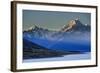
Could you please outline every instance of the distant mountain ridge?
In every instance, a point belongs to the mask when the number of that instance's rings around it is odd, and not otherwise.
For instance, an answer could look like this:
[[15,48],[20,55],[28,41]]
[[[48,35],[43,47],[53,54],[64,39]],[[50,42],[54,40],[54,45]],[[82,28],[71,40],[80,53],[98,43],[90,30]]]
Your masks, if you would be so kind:
[[64,35],[68,36],[71,35],[73,34],[71,33],[76,34],[77,33],[84,34],[84,32],[90,32],[91,30],[90,25],[86,25],[81,23],[80,20],[70,20],[67,25],[66,25],[63,27],[58,31],[51,30],[42,28],[35,25],[34,26],[33,28],[31,27],[32,28],[24,31],[23,32],[24,35],[30,34],[32,37],[41,38],[47,39],[50,38],[48,39],[52,38],[56,37],[56,38],[60,36],[60,37]]
[[[61,28],[62,29],[58,31],[61,32],[68,32],[68,30],[73,30],[76,31],[74,30],[81,31],[79,30],[84,31],[88,31],[86,30],[90,31],[90,25],[88,25],[82,24],[80,20],[71,20],[66,24],[68,25],[65,25]],[[54,31],[54,30],[50,30],[45,28],[45,29],[41,27],[39,27],[36,25],[33,26],[35,27],[32,27],[26,30],[24,30],[24,32],[31,31],[29,32],[33,31],[37,31],[39,30],[42,31],[40,30],[44,31],[42,30],[47,31]],[[55,32],[56,32],[57,31],[55,31]]]

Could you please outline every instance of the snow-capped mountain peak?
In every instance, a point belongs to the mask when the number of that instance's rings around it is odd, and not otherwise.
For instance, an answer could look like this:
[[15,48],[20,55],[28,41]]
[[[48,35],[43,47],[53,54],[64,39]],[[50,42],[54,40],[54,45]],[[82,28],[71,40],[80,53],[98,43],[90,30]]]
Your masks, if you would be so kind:
[[[39,27],[35,25],[31,27],[27,31],[24,32],[25,36],[27,32],[27,34],[32,35],[32,37],[36,37],[36,38],[44,38],[44,39],[50,39],[50,38],[54,38],[54,39],[58,37],[60,37],[63,36],[63,33],[64,35],[69,36],[69,35],[78,34],[77,32],[79,32],[80,34],[85,34],[83,32],[90,32],[90,25],[86,25],[81,23],[81,21],[79,19],[78,20],[71,20],[58,31],[53,31],[53,30],[45,29],[41,27]],[[54,37],[55,37],[55,38]]]

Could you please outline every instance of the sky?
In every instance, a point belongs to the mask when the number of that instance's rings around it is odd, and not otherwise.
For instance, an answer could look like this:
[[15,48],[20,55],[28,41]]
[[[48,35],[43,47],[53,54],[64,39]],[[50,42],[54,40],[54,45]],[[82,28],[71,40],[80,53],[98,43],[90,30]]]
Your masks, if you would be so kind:
[[37,25],[37,26],[51,30],[58,30],[62,28],[63,26],[68,24],[68,21],[75,19],[74,20],[77,18],[79,18],[80,21],[84,24],[92,25],[91,24],[90,22],[91,18],[91,14],[89,13],[84,13],[80,12],[82,13],[78,12],[67,12],[53,11],[46,11],[32,10],[23,10],[23,30],[25,30],[30,29],[28,28],[35,26],[33,25]]

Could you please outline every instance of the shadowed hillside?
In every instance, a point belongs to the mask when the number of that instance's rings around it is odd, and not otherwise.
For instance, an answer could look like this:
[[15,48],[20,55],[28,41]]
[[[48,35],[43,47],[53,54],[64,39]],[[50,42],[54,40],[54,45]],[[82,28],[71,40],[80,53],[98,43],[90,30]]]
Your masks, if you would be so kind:
[[78,54],[81,52],[73,51],[65,51],[67,52],[61,51],[57,51],[49,49],[46,48],[31,42],[26,39],[23,39],[23,47],[24,45],[23,50],[23,57],[24,59],[37,58],[41,58],[54,57],[62,57],[63,55],[74,54]]

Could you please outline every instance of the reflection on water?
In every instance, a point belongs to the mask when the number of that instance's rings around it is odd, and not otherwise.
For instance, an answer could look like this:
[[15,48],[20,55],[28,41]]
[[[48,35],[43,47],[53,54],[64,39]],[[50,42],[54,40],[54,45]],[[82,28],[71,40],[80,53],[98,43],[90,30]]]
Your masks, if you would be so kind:
[[25,63],[30,62],[39,62],[52,61],[63,61],[76,60],[82,60],[91,59],[91,53],[89,52],[82,54],[77,54],[69,55],[65,55],[62,57],[57,57],[49,58],[37,59],[31,59],[23,60],[23,62],[27,62]]

